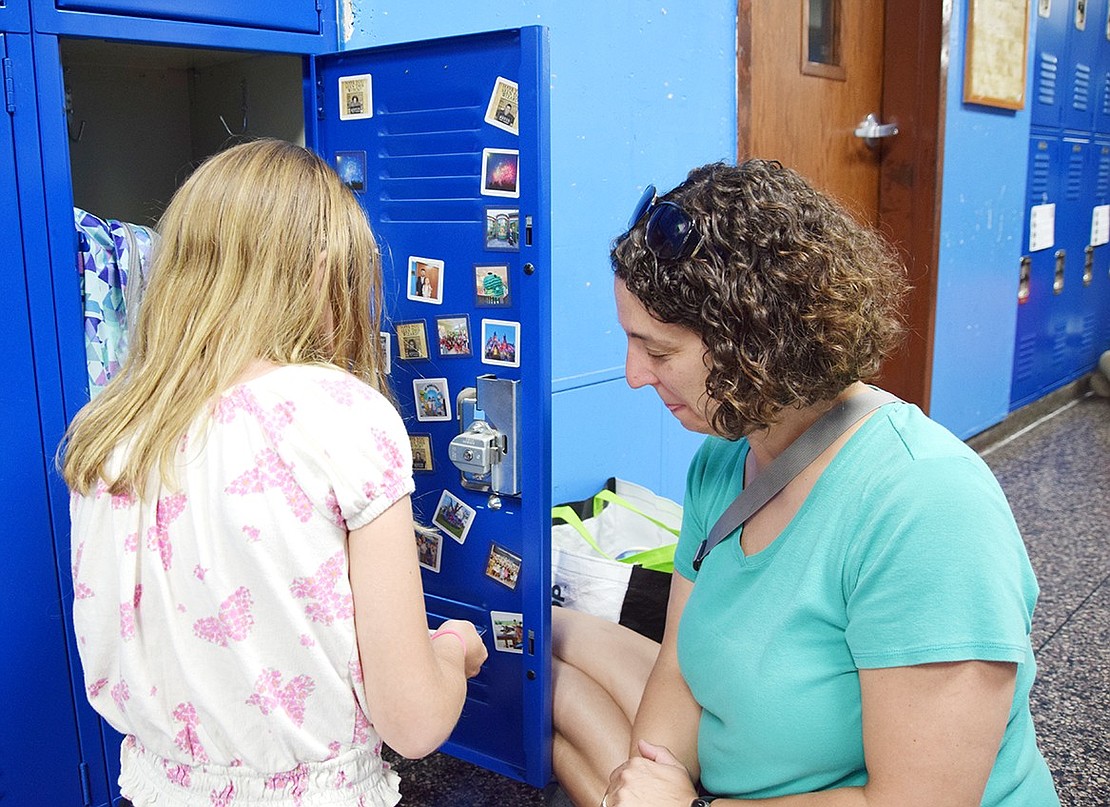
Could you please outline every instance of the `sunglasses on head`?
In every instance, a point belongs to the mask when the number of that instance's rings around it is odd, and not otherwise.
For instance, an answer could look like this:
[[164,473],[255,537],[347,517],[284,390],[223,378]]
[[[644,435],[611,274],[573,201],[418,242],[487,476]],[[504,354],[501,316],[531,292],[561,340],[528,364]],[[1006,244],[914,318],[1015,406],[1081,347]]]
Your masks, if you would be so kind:
[[645,244],[658,260],[679,260],[689,257],[701,242],[702,238],[688,213],[677,203],[658,199],[655,186],[649,184],[637,204],[624,237],[646,217]]

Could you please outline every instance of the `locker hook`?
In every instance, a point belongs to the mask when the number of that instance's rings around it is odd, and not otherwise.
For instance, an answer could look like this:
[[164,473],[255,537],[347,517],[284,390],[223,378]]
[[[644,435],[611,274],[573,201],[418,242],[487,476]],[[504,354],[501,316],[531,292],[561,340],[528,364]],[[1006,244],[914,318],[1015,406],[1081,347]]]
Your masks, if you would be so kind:
[[221,123],[229,136],[234,137],[244,134],[248,130],[249,110],[249,102],[246,78],[240,80],[241,105],[240,110],[242,118],[242,125],[240,131],[233,132],[226,121],[223,115],[218,116]]
[[74,113],[72,99],[72,95],[67,85],[65,89],[65,107],[64,111],[67,119],[67,134],[70,141],[75,143],[81,141],[86,125],[86,120],[81,120],[79,124],[76,136],[74,136],[70,123],[70,119]]

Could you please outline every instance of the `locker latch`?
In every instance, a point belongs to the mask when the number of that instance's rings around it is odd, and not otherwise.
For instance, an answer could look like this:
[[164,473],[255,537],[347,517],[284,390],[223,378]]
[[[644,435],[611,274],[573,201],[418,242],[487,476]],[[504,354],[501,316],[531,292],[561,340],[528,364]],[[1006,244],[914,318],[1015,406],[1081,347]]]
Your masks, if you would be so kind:
[[1085,249],[1085,254],[1084,271],[1082,276],[1083,286],[1088,286],[1092,283],[1093,277],[1094,255],[1094,247],[1088,244]]
[[459,425],[459,434],[452,439],[448,447],[448,457],[461,473],[461,484],[465,488],[497,495],[519,496],[521,492],[520,438],[519,429],[520,407],[520,382],[488,374],[476,377],[476,386],[463,389],[457,396],[456,409]]
[[1020,266],[1019,274],[1018,303],[1023,304],[1027,302],[1030,296],[1031,280],[1031,260],[1030,256],[1022,256]]
[[1053,286],[1053,292],[1058,295],[1063,292],[1065,277],[1064,272],[1065,266],[1066,254],[1066,250],[1057,250],[1055,254],[1055,268]]

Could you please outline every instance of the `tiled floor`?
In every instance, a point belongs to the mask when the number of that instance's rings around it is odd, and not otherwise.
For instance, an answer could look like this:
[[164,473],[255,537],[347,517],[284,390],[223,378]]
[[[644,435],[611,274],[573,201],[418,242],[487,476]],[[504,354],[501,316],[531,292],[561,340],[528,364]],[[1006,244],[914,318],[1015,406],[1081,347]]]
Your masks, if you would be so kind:
[[[1110,400],[1088,396],[1077,398],[1075,390],[1065,390],[1012,416],[1004,423],[970,441],[994,470],[1008,496],[1024,536],[1042,591],[1032,629],[1040,673],[1031,698],[1041,746],[1054,773],[1063,807],[1110,805]],[[543,792],[437,753],[421,761],[398,760],[395,764],[402,774],[403,807],[538,807],[544,804]]]

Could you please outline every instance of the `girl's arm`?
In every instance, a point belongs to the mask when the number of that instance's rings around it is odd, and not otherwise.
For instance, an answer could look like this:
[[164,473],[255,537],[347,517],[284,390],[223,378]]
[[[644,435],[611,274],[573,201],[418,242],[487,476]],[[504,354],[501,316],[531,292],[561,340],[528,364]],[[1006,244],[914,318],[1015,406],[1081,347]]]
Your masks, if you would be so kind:
[[410,497],[405,496],[368,524],[349,534],[350,579],[353,593],[355,625],[370,717],[381,738],[397,753],[408,758],[420,758],[435,750],[446,740],[458,720],[465,699],[467,678],[477,673],[486,656],[486,648],[471,622],[453,620],[443,626],[459,634],[444,633],[433,639],[429,636],[415,539]]

